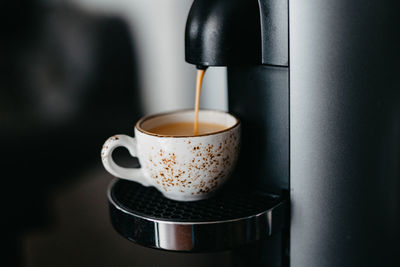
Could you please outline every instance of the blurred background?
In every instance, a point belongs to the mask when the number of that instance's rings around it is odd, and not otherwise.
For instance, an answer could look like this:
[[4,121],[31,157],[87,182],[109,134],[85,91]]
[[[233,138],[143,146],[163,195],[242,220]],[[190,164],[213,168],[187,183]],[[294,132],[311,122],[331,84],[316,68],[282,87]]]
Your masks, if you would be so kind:
[[[212,254],[192,254],[170,253],[139,247],[121,237],[113,230],[108,218],[106,191],[112,177],[103,169],[100,159],[100,150],[103,143],[109,136],[119,133],[132,135],[135,121],[146,114],[185,108],[194,108],[195,67],[184,62],[184,29],[186,19],[192,0],[26,0],[22,1],[1,1],[0,6],[0,25],[1,31],[0,54],[0,132],[2,191],[1,198],[4,212],[1,230],[4,257],[0,258],[0,266],[188,266],[229,266],[239,264],[240,260],[234,259],[230,251]],[[213,67],[206,72],[201,103],[203,108],[227,110],[226,86],[226,69]],[[135,163],[124,150],[118,150],[115,155],[121,163],[128,166]]]

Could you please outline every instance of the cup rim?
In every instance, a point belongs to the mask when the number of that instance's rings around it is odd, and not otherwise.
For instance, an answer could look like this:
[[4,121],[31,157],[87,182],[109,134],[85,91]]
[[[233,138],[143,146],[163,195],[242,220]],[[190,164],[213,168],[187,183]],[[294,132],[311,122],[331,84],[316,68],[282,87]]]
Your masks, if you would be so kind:
[[202,111],[208,111],[221,113],[228,114],[231,116],[236,120],[235,124],[222,130],[209,133],[202,134],[196,135],[175,136],[171,135],[165,135],[153,133],[145,130],[141,127],[142,123],[149,119],[160,116],[183,112],[188,111],[195,111],[192,109],[179,109],[181,110],[177,110],[152,114],[143,117],[136,123],[135,128],[142,133],[148,135],[157,137],[170,138],[194,138],[208,136],[218,134],[225,132],[227,132],[239,126],[240,122],[239,118],[235,115],[227,111],[218,110],[210,109],[199,109],[199,113]]

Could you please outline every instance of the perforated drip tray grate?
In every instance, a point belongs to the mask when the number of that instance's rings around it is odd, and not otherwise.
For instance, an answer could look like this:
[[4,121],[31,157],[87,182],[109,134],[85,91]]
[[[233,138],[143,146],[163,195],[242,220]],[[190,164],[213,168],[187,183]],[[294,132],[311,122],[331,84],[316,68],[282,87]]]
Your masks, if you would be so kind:
[[114,227],[121,235],[138,244],[154,248],[178,251],[200,252],[226,250],[268,237],[283,227],[285,214],[284,210],[285,202],[280,196],[253,192],[240,192],[236,191],[222,192],[214,197],[209,199],[193,202],[180,202],[167,199],[153,187],[144,187],[136,183],[122,180],[115,179],[109,187],[108,193],[111,220]]

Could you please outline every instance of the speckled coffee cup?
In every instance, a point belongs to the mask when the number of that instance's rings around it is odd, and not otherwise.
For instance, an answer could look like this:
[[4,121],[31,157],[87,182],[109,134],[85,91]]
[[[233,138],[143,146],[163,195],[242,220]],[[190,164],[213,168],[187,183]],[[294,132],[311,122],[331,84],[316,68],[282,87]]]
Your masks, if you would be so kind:
[[[224,130],[208,134],[193,136],[168,136],[152,133],[147,130],[161,125],[178,122],[191,122],[194,118],[194,110],[185,110],[149,116],[138,121],[135,128],[135,138],[125,135],[116,135],[109,138],[103,146],[101,153],[102,162],[107,171],[117,177],[137,182],[145,186],[153,186],[163,193],[165,197],[180,201],[194,201],[208,198],[227,181],[233,170],[238,157],[240,141],[240,122],[236,117],[226,112],[209,110],[199,110],[199,122],[214,123],[227,126]],[[127,148],[131,155],[139,159],[141,168],[123,168],[114,162],[111,155],[114,149],[121,146]]]

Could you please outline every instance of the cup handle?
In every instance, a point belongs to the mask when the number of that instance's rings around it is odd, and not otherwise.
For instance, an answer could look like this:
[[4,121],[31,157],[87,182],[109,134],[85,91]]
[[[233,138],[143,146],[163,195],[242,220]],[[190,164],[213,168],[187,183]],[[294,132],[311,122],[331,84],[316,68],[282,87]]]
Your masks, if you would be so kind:
[[102,148],[101,153],[102,162],[106,170],[114,176],[132,181],[137,182],[145,186],[149,186],[150,185],[148,181],[144,175],[141,168],[125,168],[120,166],[115,163],[112,157],[112,153],[116,147],[125,147],[129,152],[132,157],[137,157],[137,150],[136,139],[126,135],[115,135],[107,139]]

